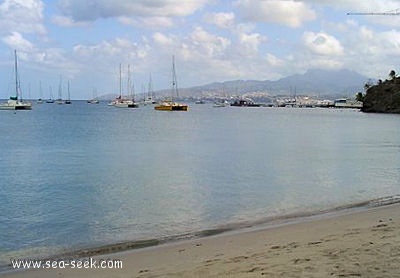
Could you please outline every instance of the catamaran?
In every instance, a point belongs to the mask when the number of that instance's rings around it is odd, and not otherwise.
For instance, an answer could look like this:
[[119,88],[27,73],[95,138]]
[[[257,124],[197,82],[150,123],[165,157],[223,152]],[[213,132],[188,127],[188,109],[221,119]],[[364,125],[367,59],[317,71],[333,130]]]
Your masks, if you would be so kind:
[[0,104],[0,110],[31,110],[32,106],[30,102],[24,102],[22,99],[21,95],[20,84],[18,74],[17,53],[16,49],[14,52],[15,60],[15,66],[14,64],[15,70],[15,96],[11,96],[6,103],[4,103]]

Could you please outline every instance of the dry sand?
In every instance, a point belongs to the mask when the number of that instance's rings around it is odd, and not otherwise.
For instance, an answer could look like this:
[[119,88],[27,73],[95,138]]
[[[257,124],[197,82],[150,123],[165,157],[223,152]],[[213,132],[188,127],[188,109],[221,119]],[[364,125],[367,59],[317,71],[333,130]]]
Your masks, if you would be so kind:
[[278,227],[232,233],[120,253],[104,255],[101,258],[122,259],[123,269],[56,269],[20,271],[4,275],[8,278],[27,277],[188,277],[375,277],[400,277],[400,204],[395,204],[341,215],[305,219],[298,223],[287,224]]

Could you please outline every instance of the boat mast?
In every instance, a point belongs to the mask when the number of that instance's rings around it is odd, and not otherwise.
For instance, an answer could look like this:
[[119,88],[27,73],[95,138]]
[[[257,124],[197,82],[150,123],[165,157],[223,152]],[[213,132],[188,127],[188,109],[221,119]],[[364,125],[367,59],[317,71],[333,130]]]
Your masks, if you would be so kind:
[[127,95],[130,96],[131,96],[131,81],[130,76],[131,78],[130,73],[130,64],[128,64],[128,69],[127,67],[128,72],[127,85]]
[[39,82],[39,98],[42,99],[43,97],[42,84],[40,80]]
[[119,97],[121,100],[122,96],[122,74],[121,70],[122,71],[121,67],[121,63],[120,62],[119,69]]
[[62,75],[60,75],[60,79],[58,91],[58,100],[61,101],[62,99]]
[[172,57],[172,86],[173,96],[176,93],[177,98],[179,98],[178,87],[176,73],[175,69],[174,54]]
[[15,90],[17,101],[19,98],[19,87],[18,76],[17,59],[17,52],[15,48],[14,52],[15,60]]
[[127,92],[128,96],[132,99],[130,100],[134,100],[134,84],[131,78],[130,65],[129,63],[128,65],[128,75],[127,88]]
[[150,74],[148,86],[148,93],[147,97],[150,98],[154,99],[152,98],[154,98],[153,87],[152,80],[152,76],[150,72]]

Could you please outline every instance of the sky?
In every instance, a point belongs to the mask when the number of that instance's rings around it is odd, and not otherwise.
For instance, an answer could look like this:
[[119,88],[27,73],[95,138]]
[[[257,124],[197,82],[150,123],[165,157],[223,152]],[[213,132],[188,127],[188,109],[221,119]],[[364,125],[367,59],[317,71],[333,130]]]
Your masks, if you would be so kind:
[[87,99],[97,95],[119,92],[119,67],[122,67],[122,92],[127,91],[128,75],[134,86],[135,93],[146,91],[151,76],[153,90],[167,89],[171,87],[172,56],[174,56],[178,83],[180,88],[233,80],[275,80],[295,74],[303,74],[309,69],[349,69],[375,79],[386,79],[391,70],[399,71],[400,51],[400,16],[365,16],[347,15],[348,12],[389,12],[400,8],[400,0],[300,0],[125,0],[0,0],[0,98],[7,98],[14,93],[14,49],[18,55],[18,70],[24,98],[48,98],[51,89],[54,95],[60,85],[64,92],[68,81],[72,99]]

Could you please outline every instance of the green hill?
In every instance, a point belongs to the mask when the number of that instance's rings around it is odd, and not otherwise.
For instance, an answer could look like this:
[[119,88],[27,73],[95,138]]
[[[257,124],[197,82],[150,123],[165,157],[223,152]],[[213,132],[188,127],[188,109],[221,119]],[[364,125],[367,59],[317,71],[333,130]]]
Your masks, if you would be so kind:
[[387,80],[383,82],[380,82],[376,85],[369,87],[363,100],[363,105],[362,112],[381,113],[400,113],[400,77],[394,77],[390,80]]

